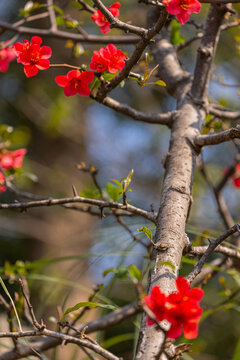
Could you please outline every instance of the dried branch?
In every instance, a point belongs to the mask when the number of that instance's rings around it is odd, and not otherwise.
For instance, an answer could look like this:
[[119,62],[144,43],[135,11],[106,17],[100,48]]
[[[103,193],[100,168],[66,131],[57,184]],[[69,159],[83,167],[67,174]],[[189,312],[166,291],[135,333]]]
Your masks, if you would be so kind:
[[47,0],[48,8],[49,15],[51,24],[51,31],[53,32],[57,31],[57,25],[55,13],[53,6],[54,4],[53,5],[53,0]]
[[215,105],[211,105],[210,103],[209,108],[209,113],[216,116],[220,118],[223,118],[231,120],[236,120],[240,119],[240,111],[234,111],[227,109],[225,109],[221,107],[220,108]]
[[109,97],[105,97],[101,102],[97,97],[93,98],[98,101],[104,105],[115,110],[116,111],[124,114],[129,116],[133,119],[139,121],[156,124],[166,125],[171,128],[174,118],[177,112],[175,111],[170,112],[162,114],[154,113],[148,113],[142,112],[133,108],[126,104],[118,102],[118,101],[113,99]]
[[155,214],[136,207],[132,205],[128,204],[124,205],[120,203],[115,202],[105,201],[94,199],[90,199],[78,196],[73,197],[56,199],[51,198],[51,199],[38,200],[34,201],[4,204],[0,204],[0,209],[19,209],[23,211],[27,209],[35,207],[50,206],[60,205],[74,203],[83,203],[99,207],[100,209],[107,208],[119,209],[124,210],[130,213],[141,216],[155,223]]
[[237,232],[240,232],[240,223],[235,224],[235,225],[225,232],[214,241],[210,242],[210,243],[206,251],[199,261],[195,266],[192,272],[187,276],[187,280],[191,283],[195,278],[201,271],[205,263],[209,257],[211,255],[218,245],[219,245],[227,238]]
[[118,28],[123,30],[128,33],[129,32],[133,33],[142,37],[143,37],[147,36],[148,32],[148,30],[141,27],[134,26],[130,24],[125,23],[121,21],[112,15],[112,14],[105,6],[101,1],[102,0],[93,0],[93,1],[95,5],[101,12],[109,22],[110,24],[110,28]]
[[44,29],[25,27],[21,26],[19,27],[8,23],[1,20],[0,23],[0,28],[5,30],[9,30],[19,34],[36,35],[46,37],[50,37],[58,39],[67,40],[71,40],[84,43],[107,44],[111,43],[120,44],[134,44],[139,41],[139,37],[135,36],[104,36],[90,35],[89,34],[87,38],[80,34],[73,33],[65,31],[59,30],[53,32],[51,29]]
[[[219,245],[214,250],[214,252],[220,253],[229,257],[237,259],[240,259],[240,249],[233,249],[225,246]],[[208,246],[191,246],[187,251],[188,254],[191,255],[195,256],[204,255],[205,253],[208,248]]]
[[215,133],[209,133],[206,135],[200,135],[196,137],[194,141],[197,146],[215,145],[238,138],[240,138],[240,125],[237,126],[237,127],[222,131]]

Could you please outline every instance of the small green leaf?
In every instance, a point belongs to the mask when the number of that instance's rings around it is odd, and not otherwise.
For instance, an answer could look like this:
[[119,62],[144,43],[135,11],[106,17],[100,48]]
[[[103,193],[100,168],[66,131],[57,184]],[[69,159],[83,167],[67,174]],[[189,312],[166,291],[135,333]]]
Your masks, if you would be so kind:
[[115,186],[110,183],[107,183],[106,189],[107,193],[109,196],[114,202],[120,199],[122,195],[122,191],[123,190],[119,189],[119,186]]
[[114,272],[113,273],[117,272],[115,270],[115,268],[110,268],[106,270],[103,272],[103,274],[104,278],[107,274]]
[[121,266],[117,268],[115,272],[116,276],[121,279],[124,280],[127,276],[128,272],[128,268],[126,267]]
[[115,179],[112,179],[110,180],[117,184],[120,189],[123,190],[121,182],[119,182],[119,181]]
[[163,261],[165,262],[161,262],[160,265],[162,266],[166,266],[170,267],[173,271],[175,271],[175,267],[173,263],[170,261]]
[[64,15],[64,11],[58,6],[56,5],[52,5],[52,6],[57,13],[61,15]]
[[65,23],[65,19],[61,16],[57,16],[56,18],[56,22],[58,26],[63,26]]
[[130,185],[134,171],[133,169],[132,169],[129,174],[128,174],[126,178],[123,182],[124,182],[124,191],[126,191],[127,187]]
[[106,73],[102,75],[104,79],[104,80],[109,81],[113,79],[116,75],[117,74]]
[[177,45],[185,42],[185,39],[181,36],[180,31],[181,26],[179,22],[174,19],[171,24],[170,38],[170,42],[174,45]]
[[133,264],[128,267],[129,273],[130,274],[132,278],[134,283],[138,283],[141,279],[142,275],[140,270],[136,267],[137,266]]
[[67,309],[63,315],[61,319],[62,319],[68,314],[74,311],[77,311],[79,308],[84,307],[94,308],[99,307],[111,310],[116,310],[117,307],[112,305],[106,304],[97,303],[86,301],[88,302],[82,302],[78,303],[74,306]]
[[214,123],[214,131],[218,131],[222,129],[222,122],[220,121],[218,121]]
[[149,85],[155,85],[164,86],[165,88],[166,84],[163,80],[159,80],[155,82],[144,83],[142,86]]
[[84,190],[80,192],[80,196],[83,197],[87,198],[96,199],[100,198],[100,194],[98,190],[97,189],[93,189],[89,188],[89,189]]
[[153,242],[153,238],[152,231],[146,227],[144,226],[136,230],[139,231],[137,232],[143,233],[150,239],[151,243],[155,244]]

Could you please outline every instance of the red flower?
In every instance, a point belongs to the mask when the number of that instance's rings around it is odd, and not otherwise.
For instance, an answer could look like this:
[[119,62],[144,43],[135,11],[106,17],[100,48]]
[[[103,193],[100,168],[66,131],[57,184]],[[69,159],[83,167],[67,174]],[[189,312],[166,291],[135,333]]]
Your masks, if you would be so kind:
[[110,44],[105,47],[107,48],[102,48],[98,51],[93,51],[94,55],[91,60],[90,67],[93,70],[95,70],[99,72],[104,72],[107,68],[110,73],[115,73],[119,71],[117,70],[122,70],[125,65],[125,62],[126,56],[121,50],[116,48],[113,44]]
[[[162,292],[158,286],[154,286],[150,295],[146,296],[144,300],[146,304],[154,314],[158,321],[167,320],[171,325],[169,330],[167,336],[174,339],[178,337],[184,332],[184,336],[188,339],[196,338],[198,333],[198,323],[202,314],[202,310],[199,305],[199,303],[204,294],[203,290],[199,288],[195,288],[191,289],[187,280],[180,276],[176,281],[177,292],[171,294],[167,296]],[[150,326],[155,323],[147,317],[147,324]]]
[[15,58],[15,53],[12,49],[8,48],[2,48],[4,49],[0,49],[0,72],[4,72],[8,70],[9,63]]
[[200,319],[202,313],[202,309],[200,308],[199,303],[202,298],[204,294],[203,290],[199,288],[195,288],[191,289],[189,284],[186,279],[180,276],[176,281],[177,291],[178,292],[170,294],[167,298],[167,304],[166,319],[171,323],[171,327],[167,335],[171,338],[176,338],[180,336],[183,330],[185,338],[190,339],[196,338],[198,334],[198,323]]
[[65,76],[58,76],[54,79],[59,86],[64,87],[64,92],[66,96],[72,96],[78,93],[80,95],[85,96],[89,96],[90,94],[90,89],[87,85],[91,83],[93,81],[94,77],[94,73],[89,71],[85,71],[81,72],[77,70],[73,70],[68,72],[69,73]]
[[[97,10],[91,17],[94,22],[100,27],[100,31],[104,34],[108,33],[110,30],[110,24],[103,14],[97,9]],[[112,4],[108,9],[114,17],[118,18],[119,14],[119,10],[118,10],[121,5],[119,2],[115,2],[117,3]]]
[[171,14],[176,15],[177,18],[181,24],[185,24],[189,19],[191,13],[198,13],[201,9],[201,3],[197,0],[164,0],[162,1],[163,5],[167,6],[166,10]]
[[42,41],[41,37],[35,36],[32,38],[30,44],[28,40],[23,40],[24,44],[18,42],[13,45],[13,48],[16,54],[18,63],[22,63],[24,66],[24,71],[27,77],[31,77],[37,75],[39,70],[45,70],[49,68],[50,64],[49,60],[48,60],[51,56],[52,51],[50,47],[46,46],[40,47]]
[[4,186],[5,179],[3,174],[0,172],[0,193],[7,191],[6,190],[6,186]]
[[[166,309],[165,305],[166,301],[166,297],[164,293],[163,294],[158,286],[154,286],[152,289],[151,294],[146,296],[144,299],[145,303],[154,314],[155,315],[157,320],[161,321],[166,318],[165,315]],[[154,324],[154,321],[153,321],[147,317],[147,324],[150,326]]]
[[24,156],[26,154],[27,150],[23,148],[13,151],[8,151],[0,155],[0,168],[4,170],[21,168]]
[[240,162],[239,162],[236,167],[235,169],[235,173],[232,176],[232,182],[235,187],[240,188]]

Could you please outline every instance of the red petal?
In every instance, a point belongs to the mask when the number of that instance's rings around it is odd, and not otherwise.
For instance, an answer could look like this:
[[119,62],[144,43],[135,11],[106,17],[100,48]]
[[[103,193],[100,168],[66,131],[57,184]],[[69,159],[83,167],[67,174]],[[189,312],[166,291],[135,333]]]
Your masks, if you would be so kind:
[[117,53],[117,48],[112,44],[108,44],[110,45],[107,45],[106,49],[107,49],[110,55],[112,56]]
[[72,82],[68,82],[68,83],[64,89],[64,93],[67,97],[71,96],[75,96],[73,95],[77,94],[77,90],[74,85],[70,83]]
[[48,46],[44,46],[40,48],[40,55],[42,59],[47,59],[51,57],[52,53],[52,51],[50,47]]
[[64,87],[67,85],[68,81],[67,76],[57,76],[55,79],[56,82],[59,86]]
[[42,38],[38,36],[33,36],[31,40],[31,45],[35,44],[40,45],[42,44]]
[[105,34],[109,32],[110,30],[110,23],[106,22],[108,23],[106,23],[102,26],[100,28],[101,33],[102,31],[102,34]]
[[184,335],[186,339],[193,339],[197,337],[198,335],[198,324],[196,323],[192,323],[188,322],[187,324],[184,324]]
[[181,294],[186,295],[188,294],[190,290],[190,286],[188,282],[184,277],[180,276],[176,279],[176,284],[177,288]]
[[90,94],[90,88],[85,84],[87,83],[81,82],[77,89],[77,92],[79,95],[88,97]]
[[16,44],[15,42],[13,46],[13,50],[14,50],[17,55],[18,53],[23,51],[23,47],[24,45],[22,43],[18,42]]
[[39,70],[35,65],[25,65],[24,68],[25,75],[28,77],[31,77],[37,75],[37,74]]
[[50,64],[49,60],[45,59],[40,59],[36,65],[36,67],[40,70],[45,70],[49,68]]
[[193,288],[190,292],[189,296],[192,298],[197,299],[195,300],[200,301],[204,295],[204,291],[202,289],[198,288]]
[[240,187],[240,177],[233,179],[233,185],[238,188]]
[[84,73],[83,71],[79,77],[81,80],[83,82],[87,84],[91,83],[93,81],[94,77],[94,73],[90,71],[84,71]]
[[182,325],[180,323],[176,322],[174,322],[171,326],[171,327],[168,332],[167,335],[167,337],[175,339],[179,337],[180,335],[181,337],[182,331]]
[[67,79],[70,80],[74,78],[79,78],[80,76],[80,71],[76,70],[71,70],[73,71],[69,71],[67,74]]

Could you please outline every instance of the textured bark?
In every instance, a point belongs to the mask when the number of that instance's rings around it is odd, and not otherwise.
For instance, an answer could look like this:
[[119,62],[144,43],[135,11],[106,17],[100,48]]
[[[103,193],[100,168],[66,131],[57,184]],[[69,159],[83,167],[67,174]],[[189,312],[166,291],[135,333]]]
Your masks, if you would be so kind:
[[[205,99],[211,64],[215,51],[219,35],[219,28],[225,12],[222,7],[212,5],[206,22],[204,35],[199,49],[208,49],[207,57],[199,50],[193,85],[194,95],[199,101],[193,100],[193,95],[189,92],[192,82],[190,74],[184,71],[181,67],[173,47],[168,40],[166,29],[157,37],[157,41],[151,46],[155,61],[159,66],[160,76],[167,84],[167,91],[177,98],[177,107],[178,113],[172,126],[169,150],[166,159],[166,169],[157,221],[157,226],[155,240],[156,245],[151,258],[156,264],[149,276],[149,289],[158,284],[166,294],[175,290],[175,279],[178,274],[183,250],[187,244],[187,238],[185,232],[186,223],[192,200],[192,186],[195,164],[198,151],[193,145],[195,137],[199,135],[206,112],[205,107],[199,106],[205,103]],[[168,358],[166,353],[158,354],[164,338],[162,334],[153,327],[147,327],[143,318],[136,355],[136,360],[154,360],[159,359],[164,360]],[[158,10],[152,10],[149,15],[148,22],[155,21]],[[195,85],[198,81],[201,85],[197,92]],[[204,73],[199,72],[199,68],[203,69]]]

